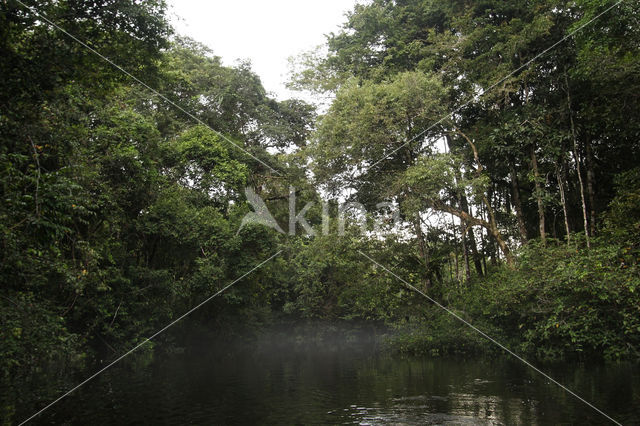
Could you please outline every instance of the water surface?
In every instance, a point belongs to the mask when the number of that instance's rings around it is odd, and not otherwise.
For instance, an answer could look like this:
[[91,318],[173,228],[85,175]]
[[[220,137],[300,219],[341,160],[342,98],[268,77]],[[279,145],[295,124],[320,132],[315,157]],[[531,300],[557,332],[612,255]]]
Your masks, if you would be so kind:
[[[373,340],[353,337],[282,341],[269,335],[260,342],[233,345],[200,336],[181,353],[157,357],[147,365],[131,360],[118,364],[38,417],[34,424],[161,424],[435,424],[451,425],[608,424],[604,417],[517,361],[503,358],[496,359],[428,358],[392,356],[378,350]],[[587,365],[571,363],[543,366],[552,376],[624,424],[640,424],[640,367],[632,365]],[[3,412],[9,424],[22,420],[47,403],[56,389],[60,394],[81,381],[81,377],[73,377],[50,386],[47,394],[33,383],[3,390]]]

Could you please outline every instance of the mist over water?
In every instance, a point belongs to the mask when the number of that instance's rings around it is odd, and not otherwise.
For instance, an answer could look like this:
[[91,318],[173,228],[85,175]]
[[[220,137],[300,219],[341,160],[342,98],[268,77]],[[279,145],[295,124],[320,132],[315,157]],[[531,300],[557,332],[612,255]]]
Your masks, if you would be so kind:
[[[373,328],[349,328],[326,323],[303,326],[279,326],[252,337],[220,340],[204,334],[189,336],[183,350],[156,356],[150,363],[135,357],[115,366],[53,407],[36,420],[36,424],[479,424],[604,424],[606,419],[514,359],[427,358],[392,355],[382,350],[380,342],[386,331]],[[551,375],[622,423],[632,423],[640,417],[640,407],[636,404],[640,393],[640,372],[637,366],[611,365],[554,364],[543,366]],[[70,383],[59,382],[46,392],[32,382],[3,391],[3,413],[12,423],[27,417],[54,395],[55,387],[62,394]]]

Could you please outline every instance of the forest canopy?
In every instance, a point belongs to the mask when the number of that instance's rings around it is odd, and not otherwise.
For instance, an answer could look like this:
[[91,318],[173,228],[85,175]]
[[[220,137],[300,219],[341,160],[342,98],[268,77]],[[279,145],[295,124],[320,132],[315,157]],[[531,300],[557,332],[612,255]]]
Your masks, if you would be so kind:
[[[0,354],[5,372],[26,371],[45,360],[79,359],[98,350],[120,354],[282,249],[282,253],[193,314],[183,328],[195,323],[223,333],[234,323],[254,332],[273,322],[315,319],[373,323],[394,329],[396,349],[434,353],[489,350],[487,344],[360,253],[364,254],[520,351],[542,357],[637,358],[640,354],[640,143],[640,34],[636,2],[600,0],[557,1],[375,0],[356,5],[339,32],[328,35],[325,49],[300,57],[290,85],[333,97],[328,110],[320,111],[300,99],[278,100],[268,93],[248,62],[227,67],[209,47],[172,33],[164,1],[8,1],[0,4],[0,171],[1,175]],[[310,202],[304,216],[316,235],[305,233],[300,221],[287,234],[258,224],[240,225],[252,208],[247,189],[261,198],[281,229],[289,230],[291,194],[296,195],[296,214]],[[344,212],[344,201],[361,208]],[[351,219],[341,227],[339,212]],[[396,211],[396,220],[388,220],[389,208]]]

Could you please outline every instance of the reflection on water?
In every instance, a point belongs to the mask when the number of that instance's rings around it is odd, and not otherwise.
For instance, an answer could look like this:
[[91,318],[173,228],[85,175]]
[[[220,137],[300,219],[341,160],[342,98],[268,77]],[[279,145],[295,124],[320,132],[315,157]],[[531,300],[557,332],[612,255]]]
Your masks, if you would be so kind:
[[[374,339],[350,336],[346,338],[339,334],[337,339],[280,339],[271,335],[259,342],[240,346],[219,343],[199,336],[182,354],[159,358],[144,368],[130,362],[119,364],[62,401],[36,420],[42,424],[369,424],[521,425],[538,424],[606,424],[606,420],[593,410],[517,362],[506,359],[431,359],[394,357],[377,352]],[[640,421],[640,368],[631,365],[605,366],[566,365],[544,366],[557,379],[623,423],[636,424]],[[80,377],[69,377],[66,383],[57,378],[44,383],[25,383],[2,391],[3,414],[10,425],[25,418],[79,381]]]

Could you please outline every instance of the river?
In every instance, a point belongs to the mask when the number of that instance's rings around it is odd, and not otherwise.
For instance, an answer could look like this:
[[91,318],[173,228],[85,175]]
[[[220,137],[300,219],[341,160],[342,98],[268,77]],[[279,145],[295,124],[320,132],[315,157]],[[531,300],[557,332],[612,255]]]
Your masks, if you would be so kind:
[[[606,418],[513,358],[429,358],[392,355],[379,349],[375,339],[357,337],[281,339],[281,334],[239,344],[220,343],[203,335],[196,337],[183,350],[155,357],[148,363],[136,361],[135,356],[114,366],[36,418],[34,424],[122,425],[147,424],[171,425],[176,424],[397,424],[489,425],[609,424]],[[601,364],[557,363],[542,366],[550,375],[623,424],[640,424],[640,366],[631,364]],[[55,384],[48,382],[46,395],[38,381],[2,390],[3,413],[6,424],[17,423],[48,403],[53,395],[64,393],[81,374]]]

